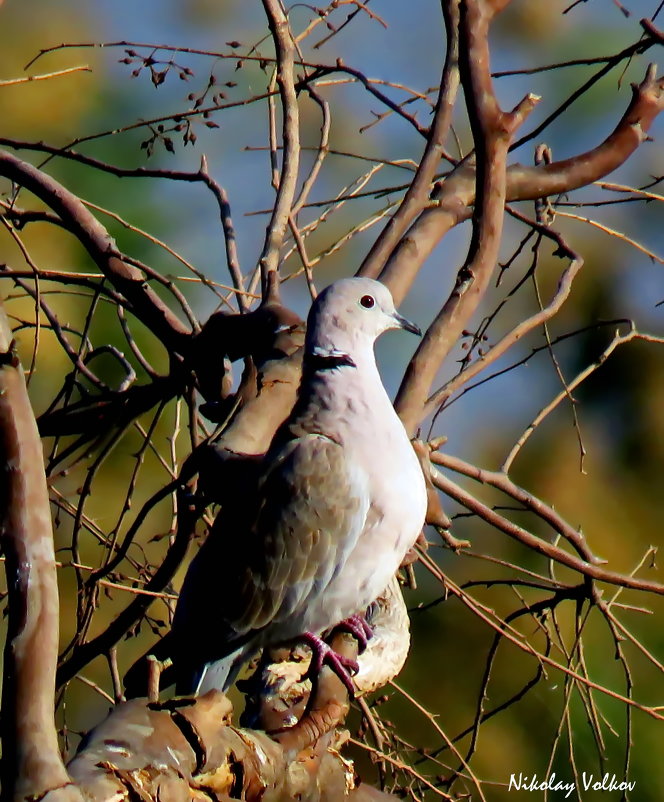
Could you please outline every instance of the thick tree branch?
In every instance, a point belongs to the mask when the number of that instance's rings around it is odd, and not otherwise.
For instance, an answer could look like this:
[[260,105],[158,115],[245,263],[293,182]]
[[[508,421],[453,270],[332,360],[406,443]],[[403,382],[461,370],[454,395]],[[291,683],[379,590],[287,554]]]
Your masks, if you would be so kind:
[[477,308],[486,290],[496,262],[501,239],[506,191],[506,162],[509,145],[514,132],[539,99],[530,95],[511,113],[501,112],[493,91],[489,60],[489,24],[501,3],[493,4],[484,0],[465,0],[461,4],[459,47],[460,74],[475,143],[477,164],[476,189],[477,200],[473,212],[473,232],[466,262],[459,271],[453,291],[425,335],[409,365],[395,401],[395,407],[410,435],[414,433],[421,419],[426,396],[440,365],[456,342],[467,322]]
[[232,705],[222,693],[213,691],[196,699],[182,699],[160,704],[137,699],[116,706],[108,718],[91,733],[85,748],[70,763],[70,772],[90,801],[99,802],[141,799],[204,799],[219,802],[241,799],[251,802],[267,799],[277,802],[305,799],[315,802],[366,802],[397,799],[362,784],[357,786],[350,765],[339,753],[344,737],[332,732],[304,750],[297,751],[281,745],[262,732],[231,726]]
[[41,443],[8,323],[4,311],[0,309],[0,455],[4,476],[0,486],[2,547],[6,560],[7,583],[9,591],[9,621],[6,645],[2,705],[2,799],[40,799],[49,792],[49,799],[80,800],[81,796],[71,785],[59,752],[54,719],[54,693],[59,625],[58,591],[49,500],[43,466]]
[[[655,67],[651,64],[641,85],[633,87],[633,97],[625,113],[612,133],[595,148],[567,159],[538,166],[511,165],[507,170],[506,200],[510,202],[532,200],[570,191],[597,181],[620,167],[646,138],[647,133],[656,117],[664,107],[664,78],[655,78]],[[475,168],[464,162],[433,190],[429,207],[425,209],[396,247],[380,276],[390,288],[397,304],[406,296],[421,267],[439,242],[451,228],[468,219],[475,197]]]

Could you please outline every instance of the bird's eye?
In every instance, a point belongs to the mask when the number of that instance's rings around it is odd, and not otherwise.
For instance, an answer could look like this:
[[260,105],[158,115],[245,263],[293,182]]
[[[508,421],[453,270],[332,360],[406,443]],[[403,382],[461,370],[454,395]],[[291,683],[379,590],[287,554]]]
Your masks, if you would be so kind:
[[375,303],[375,299],[370,295],[365,295],[360,299],[360,303],[364,308],[369,309],[373,307]]

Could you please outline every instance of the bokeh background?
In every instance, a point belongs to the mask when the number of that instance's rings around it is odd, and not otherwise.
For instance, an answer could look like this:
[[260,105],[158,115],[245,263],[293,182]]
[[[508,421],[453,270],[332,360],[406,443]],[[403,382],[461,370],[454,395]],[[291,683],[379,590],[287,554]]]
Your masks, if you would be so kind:
[[[196,124],[197,145],[185,147],[174,135],[174,154],[157,142],[149,159],[142,145],[150,135],[145,128],[120,129],[189,107],[188,94],[204,91],[211,70],[228,100],[264,91],[270,73],[253,64],[180,53],[175,60],[194,74],[183,82],[174,68],[157,89],[145,68],[135,77],[121,47],[74,47],[48,53],[24,72],[25,65],[42,49],[62,43],[167,43],[201,50],[237,52],[262,40],[267,31],[260,3],[237,0],[93,0],[6,0],[0,7],[0,81],[84,65],[90,69],[50,80],[0,86],[0,137],[62,145],[84,138],[77,150],[122,166],[196,170],[204,152],[212,175],[229,191],[243,269],[248,272],[260,254],[267,217],[273,199],[267,151],[267,118],[264,103],[242,106],[211,116],[219,128]],[[631,572],[664,531],[664,353],[661,346],[639,342],[621,348],[576,392],[578,428],[569,403],[563,403],[536,431],[514,465],[515,480],[556,507],[618,571]],[[413,653],[398,682],[428,714],[388,687],[377,711],[394,724],[419,772],[435,778],[436,767],[416,750],[440,748],[439,726],[452,738],[472,723],[492,632],[455,600],[443,600],[440,586],[420,570],[418,589],[406,597],[412,609]],[[570,208],[626,235],[620,238],[582,221],[558,218],[555,224],[586,262],[569,301],[549,329],[553,338],[603,320],[634,319],[640,329],[662,336],[664,228],[661,201]],[[81,197],[162,241],[216,282],[229,282],[216,206],[199,185],[116,178],[55,158],[45,168]],[[591,0],[562,13],[568,2],[515,1],[492,31],[494,71],[614,54],[640,38],[639,18],[656,13],[656,2]],[[517,436],[562,386],[549,354],[545,350],[526,364],[466,393],[423,431],[448,436],[447,450],[484,467],[498,468]],[[364,14],[316,52],[316,58],[331,63],[339,56],[368,75],[426,91],[438,84],[444,48],[443,26],[437,2],[382,0],[370,5],[388,27]],[[544,678],[517,703],[483,725],[472,766],[490,801],[509,798],[504,785],[512,772],[545,775],[565,698],[564,677],[549,669]],[[570,702],[573,737],[563,731],[553,767],[560,778],[571,777],[570,738],[578,770],[625,777],[624,752],[628,737],[634,745],[626,778],[637,782],[632,800],[661,800],[663,724],[636,711],[629,734],[622,704],[596,693],[605,741],[597,746],[576,692]],[[422,138],[393,114],[375,123],[379,104],[356,85],[341,84],[325,89],[332,106],[331,148],[365,155],[368,161],[330,154],[312,200],[333,197],[371,167],[370,159],[418,160]],[[630,100],[630,81],[641,81],[648,61],[660,59],[661,46],[616,67],[536,138],[512,154],[512,159],[532,164],[534,145],[544,140],[559,159],[592,147],[610,132]],[[445,299],[469,241],[469,224],[448,235],[427,262],[401,311],[425,328]],[[389,191],[348,202],[309,238],[310,253],[325,250],[351,227],[398,198],[410,175],[404,167],[385,165],[368,180],[367,189]],[[599,67],[583,64],[561,70],[496,79],[504,108],[533,91],[544,99],[523,130],[532,130]],[[113,524],[122,510],[129,463],[143,440],[131,429],[115,447],[94,479],[86,514],[103,528]],[[186,454],[186,438],[174,437],[181,424],[174,404],[155,425],[156,452],[145,450],[133,508],[167,480]],[[41,268],[95,272],[82,248],[62,230],[44,225],[28,227],[22,236],[32,258]],[[51,334],[44,328],[29,390],[38,415],[50,404],[69,366]],[[102,210],[98,214],[122,248],[168,276],[192,278],[173,255]],[[74,681],[66,693],[61,721],[69,748],[110,706],[94,688]],[[474,552],[530,564],[521,547],[448,503],[456,536],[470,539]],[[497,704],[513,695],[536,670],[535,661],[503,643],[498,652],[486,703]],[[639,187],[664,174],[664,120],[659,119],[647,143],[609,180]],[[624,694],[626,685],[605,625],[588,626],[585,659],[593,678]],[[560,343],[555,354],[568,380],[599,356],[616,327],[601,325]],[[658,661],[664,659],[660,599],[630,594],[624,600],[650,611],[624,610],[625,620]],[[380,228],[380,222],[325,259],[314,273],[319,287],[354,271]],[[433,532],[431,553],[455,583],[502,575],[494,565],[443,550]],[[32,358],[34,305],[5,279],[0,289],[14,320],[24,365]],[[636,699],[651,705],[664,704],[662,672],[628,643]],[[415,344],[390,334],[377,346],[380,366],[390,393],[394,394]],[[487,333],[492,342],[535,307],[532,287],[513,296]],[[142,547],[155,562],[173,522],[170,508],[156,511],[142,534]],[[220,300],[194,280],[178,280],[200,320],[216,309]],[[61,320],[76,328],[85,317],[87,300],[74,294],[52,298]],[[62,568],[62,646],[72,637],[74,603],[71,569]],[[482,314],[488,314],[527,268],[531,255],[526,247],[502,285],[489,293]],[[115,315],[101,306],[90,333],[97,345],[121,337]],[[301,275],[283,285],[285,301],[304,316],[310,298]],[[122,671],[153,637],[145,625],[117,651]],[[92,631],[97,632],[127,602],[126,594],[108,589]],[[320,121],[314,104],[302,101],[303,143],[316,146]],[[562,263],[546,256],[537,272],[544,297],[554,289]],[[519,599],[485,589],[476,595],[504,615],[519,605]],[[15,267],[25,265],[14,241],[0,229],[0,261]],[[507,262],[526,230],[508,219],[500,258]],[[77,470],[58,479],[58,493],[75,501],[84,474]],[[110,687],[106,663],[100,657],[83,674],[108,693]],[[543,342],[540,335],[520,343],[497,368],[513,364]],[[450,152],[471,147],[467,122],[460,111]],[[143,333],[141,343],[158,369],[166,369],[167,353]],[[573,200],[591,203],[619,197],[593,187],[574,193]],[[80,546],[87,564],[99,564],[101,546],[91,538]],[[71,519],[58,513],[57,546],[69,544]],[[292,11],[294,25],[312,18],[304,3]],[[370,780],[375,769],[358,749],[358,764]],[[500,503],[499,497],[468,483],[487,503]],[[168,613],[157,603],[152,610],[155,629]],[[661,580],[656,558],[641,573]],[[117,365],[95,365],[111,381]],[[441,372],[441,382],[459,368],[452,360]],[[574,610],[561,611],[562,625],[572,626]],[[284,265],[286,275],[299,267],[295,255]],[[616,798],[620,795],[588,793],[583,798]],[[420,121],[427,123],[427,106],[419,104]],[[23,157],[40,164],[44,156],[25,153]]]

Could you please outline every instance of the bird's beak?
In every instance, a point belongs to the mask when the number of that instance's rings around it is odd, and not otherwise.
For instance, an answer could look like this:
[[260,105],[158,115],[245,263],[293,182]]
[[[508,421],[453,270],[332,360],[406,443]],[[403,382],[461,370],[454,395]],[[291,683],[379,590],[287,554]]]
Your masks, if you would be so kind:
[[419,336],[422,336],[422,332],[420,328],[415,324],[409,321],[405,318],[395,312],[393,315],[393,317],[399,327],[403,329]]

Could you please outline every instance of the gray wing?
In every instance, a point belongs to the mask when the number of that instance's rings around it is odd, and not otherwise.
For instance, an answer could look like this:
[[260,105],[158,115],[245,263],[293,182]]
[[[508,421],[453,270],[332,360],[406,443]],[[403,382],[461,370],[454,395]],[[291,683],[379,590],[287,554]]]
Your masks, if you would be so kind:
[[320,435],[307,435],[286,444],[275,459],[262,484],[259,494],[260,501],[248,540],[248,549],[240,578],[228,603],[229,619],[237,633],[261,629],[273,622],[284,622],[321,592],[341,569],[364,527],[369,506],[368,482],[362,471],[348,460],[346,451],[336,442]]
[[221,511],[207,539],[192,562],[185,579],[173,622],[174,662],[189,674],[196,674],[204,665],[237,651],[270,625],[286,622],[320,593],[341,569],[363,530],[369,506],[368,482],[363,472],[347,458],[345,450],[336,442],[320,435],[306,435],[285,444],[270,462],[255,498],[238,499],[236,504]]

